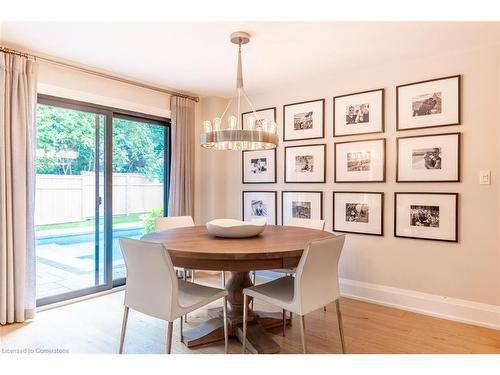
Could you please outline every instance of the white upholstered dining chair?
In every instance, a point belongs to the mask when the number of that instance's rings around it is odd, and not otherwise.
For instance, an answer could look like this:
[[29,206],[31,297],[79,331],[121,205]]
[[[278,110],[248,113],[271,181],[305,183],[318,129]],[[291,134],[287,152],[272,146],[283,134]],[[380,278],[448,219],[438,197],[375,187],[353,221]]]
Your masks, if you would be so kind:
[[119,354],[123,353],[123,349],[129,310],[132,309],[168,322],[166,352],[170,355],[172,346],[172,339],[173,321],[180,318],[180,336],[182,342],[182,316],[219,299],[223,299],[223,311],[225,346],[225,350],[227,354],[228,346],[227,315],[227,290],[209,287],[178,279],[168,252],[161,244],[126,238],[120,238],[119,240],[127,270],[127,274],[124,305],[124,311],[120,341]]
[[[195,225],[195,224],[191,216],[171,216],[169,217],[160,217],[155,219],[155,231],[161,231],[178,228],[187,227],[191,227]],[[223,287],[225,287],[225,272],[221,270],[222,274],[221,282]],[[189,270],[191,274],[191,281],[194,282],[195,276],[195,270]],[[185,281],[186,279],[186,269],[176,268],[182,271]]]
[[339,303],[340,293],[338,275],[338,264],[345,239],[345,235],[339,235],[311,241],[303,252],[294,277],[288,275],[266,283],[243,289],[244,300],[243,305],[243,353],[245,353],[248,309],[247,301],[249,296],[279,307],[285,311],[290,311],[300,316],[301,333],[303,352],[306,353],[305,330],[305,315],[335,300],[342,348],[342,352],[345,353],[345,346],[341,313]]

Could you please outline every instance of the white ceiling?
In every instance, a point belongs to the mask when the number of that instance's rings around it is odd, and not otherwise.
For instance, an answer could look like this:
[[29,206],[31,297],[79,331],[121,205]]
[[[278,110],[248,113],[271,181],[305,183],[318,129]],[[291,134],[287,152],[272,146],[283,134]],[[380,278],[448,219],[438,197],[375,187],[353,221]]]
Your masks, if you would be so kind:
[[229,33],[239,30],[248,31],[252,36],[251,43],[243,47],[243,66],[246,89],[251,94],[261,92],[273,86],[281,86],[292,80],[303,80],[316,76],[375,65],[394,60],[408,59],[491,45],[499,43],[499,23],[480,23],[464,22],[448,23],[410,22],[406,23],[356,22],[305,23],[297,22],[247,22],[231,23],[223,22],[203,23],[143,22],[97,23],[3,22],[0,36],[5,44],[22,49],[49,55],[154,84],[183,90],[202,95],[230,96],[234,94],[237,47],[229,42]]

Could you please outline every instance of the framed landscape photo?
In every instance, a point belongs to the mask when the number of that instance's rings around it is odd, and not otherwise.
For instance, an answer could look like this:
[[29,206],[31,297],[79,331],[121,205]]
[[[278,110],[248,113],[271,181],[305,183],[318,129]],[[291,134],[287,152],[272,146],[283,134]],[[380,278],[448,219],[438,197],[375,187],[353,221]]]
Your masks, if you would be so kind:
[[277,224],[277,191],[242,191],[242,216],[243,221],[253,221],[251,220],[266,218],[267,220],[267,224],[273,225]]
[[407,84],[397,86],[396,109],[396,118],[397,130],[405,130],[452,125],[459,125],[461,122],[461,75],[452,76]]
[[276,121],[276,107],[269,107],[271,108],[260,109],[255,111],[255,114],[253,111],[242,113],[242,127],[244,130],[250,118],[254,119],[253,120],[254,124],[253,128],[256,130],[262,130],[262,120],[271,120]]
[[334,174],[334,182],[385,182],[385,159],[386,139],[375,139],[373,140],[368,140],[345,142],[338,142],[334,144],[335,163]]
[[407,193],[397,192],[394,196],[394,207],[395,211],[394,228],[394,233],[395,237],[405,237],[409,238],[456,242],[458,241],[458,193]]
[[323,193],[320,191],[282,191],[282,224],[287,225],[289,218],[297,218],[321,220],[323,218],[322,205],[322,199]]
[[448,134],[440,134],[420,136],[404,137],[397,138],[397,165],[396,182],[460,182],[460,155],[461,133],[450,133]]
[[250,151],[242,151],[242,183],[245,184],[272,183],[276,183],[276,149]]
[[384,89],[378,89],[333,97],[333,137],[352,135],[356,135],[372,133],[384,133]]
[[383,217],[384,193],[380,192],[333,192],[333,232],[339,232],[354,233],[383,236]]
[[285,183],[325,183],[326,162],[326,144],[315,144],[317,145],[295,146],[291,146],[285,147],[284,167],[285,169]]
[[325,99],[320,99],[303,102],[283,105],[283,141],[289,141],[324,138],[324,121]]

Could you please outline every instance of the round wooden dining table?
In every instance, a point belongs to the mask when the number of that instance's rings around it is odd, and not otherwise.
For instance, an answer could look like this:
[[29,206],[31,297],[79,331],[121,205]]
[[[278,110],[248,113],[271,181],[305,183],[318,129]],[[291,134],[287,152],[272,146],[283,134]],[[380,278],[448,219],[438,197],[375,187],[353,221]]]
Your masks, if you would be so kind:
[[[243,289],[253,285],[248,272],[256,270],[266,270],[296,267],[307,244],[312,240],[335,236],[330,232],[300,227],[267,225],[263,233],[252,238],[223,238],[210,235],[205,226],[186,227],[151,233],[143,236],[142,240],[153,242],[161,242],[169,253],[173,264],[178,267],[197,270],[230,271],[230,276],[225,287],[228,292],[228,322],[230,335],[242,340]],[[282,325],[282,314],[248,310],[247,347],[254,353],[279,353],[279,346],[265,331]],[[185,332],[182,340],[189,348],[225,339],[224,338],[221,309],[210,309],[209,314],[212,318],[199,326]],[[292,324],[289,319],[286,324]]]

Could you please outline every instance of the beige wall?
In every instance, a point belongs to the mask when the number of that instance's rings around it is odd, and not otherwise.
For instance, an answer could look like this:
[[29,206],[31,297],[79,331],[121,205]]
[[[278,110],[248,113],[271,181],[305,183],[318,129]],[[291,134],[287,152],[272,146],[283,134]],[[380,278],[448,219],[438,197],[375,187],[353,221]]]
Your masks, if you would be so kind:
[[[221,165],[221,158],[214,152],[201,181],[210,187],[210,196],[227,194],[227,200],[208,207],[204,217],[223,217],[224,213],[226,217],[241,218],[241,190],[322,190],[324,194],[323,208],[327,229],[332,228],[332,190],[361,191],[385,191],[384,237],[349,234],[341,262],[341,277],[361,281],[490,304],[500,305],[500,186],[498,182],[500,168],[499,157],[500,125],[497,113],[500,105],[500,48],[496,46],[491,48],[438,56],[429,56],[416,60],[396,62],[363,70],[350,71],[305,82],[298,77],[291,77],[288,87],[274,88],[267,93],[252,98],[257,108],[276,106],[280,140],[282,128],[282,105],[289,103],[326,97],[326,135],[324,140],[287,142],[286,145],[327,142],[327,184],[283,184],[283,144],[278,149],[278,183],[274,185],[241,185],[241,155],[237,152],[225,152],[225,170]],[[386,132],[382,135],[387,138],[387,183],[333,184],[332,96],[379,88],[386,88]],[[463,74],[463,125],[395,133],[395,85],[454,74]],[[454,132],[463,132],[462,183],[395,183],[395,137],[400,136]],[[459,244],[396,238],[393,237],[393,194],[398,191],[460,192],[459,213]],[[210,99],[202,107],[202,118],[214,118],[212,100],[223,106],[218,99]],[[479,185],[479,170],[492,170],[492,185]],[[337,141],[378,138],[380,133],[366,136],[341,137]],[[281,212],[281,202],[278,194],[278,218]]]

